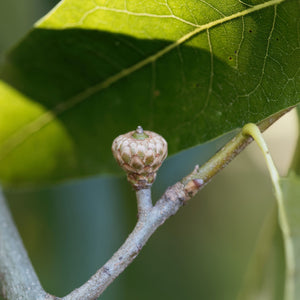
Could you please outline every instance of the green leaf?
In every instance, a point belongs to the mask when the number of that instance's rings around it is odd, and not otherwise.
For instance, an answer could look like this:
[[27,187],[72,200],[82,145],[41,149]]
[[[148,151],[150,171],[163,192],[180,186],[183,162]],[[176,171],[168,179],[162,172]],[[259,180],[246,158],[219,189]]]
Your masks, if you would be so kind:
[[43,182],[117,171],[117,166],[110,152],[111,141],[118,135],[134,129],[138,125],[161,134],[167,139],[171,154],[200,143],[205,142],[239,127],[248,122],[257,122],[280,110],[299,103],[299,52],[297,31],[299,2],[295,0],[250,1],[246,3],[238,0],[215,1],[178,0],[159,2],[150,0],[146,2],[134,1],[64,0],[35,26],[33,30],[10,52],[2,69],[0,89],[0,177],[3,182],[17,184]]

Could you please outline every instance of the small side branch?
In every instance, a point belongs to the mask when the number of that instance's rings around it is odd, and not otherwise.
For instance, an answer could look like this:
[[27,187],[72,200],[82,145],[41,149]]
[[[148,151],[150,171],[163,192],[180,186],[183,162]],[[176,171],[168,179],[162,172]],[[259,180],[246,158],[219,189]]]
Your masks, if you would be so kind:
[[136,226],[125,242],[121,247],[104,266],[93,275],[86,283],[63,298],[63,300],[83,300],[81,299],[90,300],[97,299],[108,286],[135,258],[139,253],[150,237],[158,227],[164,223],[171,215],[175,214],[183,203],[185,198],[184,187],[181,183],[178,183],[169,188],[163,196],[157,203],[148,213],[146,218],[144,217],[140,218]]
[[138,218],[140,219],[146,217],[153,207],[151,195],[151,188],[147,188],[145,189],[137,190],[136,193],[137,200],[138,214]]
[[5,299],[14,300],[23,300],[34,299],[36,300],[55,299],[51,296],[46,294],[42,287],[25,250],[20,237],[14,224],[6,203],[4,196],[0,187],[0,282],[1,292]]

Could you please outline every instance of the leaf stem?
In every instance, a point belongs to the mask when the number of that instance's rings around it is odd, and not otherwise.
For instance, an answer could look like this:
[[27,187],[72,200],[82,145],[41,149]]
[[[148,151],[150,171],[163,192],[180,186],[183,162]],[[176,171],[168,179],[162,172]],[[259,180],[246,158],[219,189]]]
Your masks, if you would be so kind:
[[295,273],[295,256],[293,248],[290,229],[286,212],[283,201],[283,197],[282,192],[280,185],[280,177],[271,156],[267,146],[263,137],[258,127],[254,124],[248,124],[243,127],[243,134],[250,136],[255,140],[262,152],[266,161],[272,181],[274,187],[275,195],[277,200],[279,221],[283,236],[285,252],[286,272],[285,277],[285,285],[284,300],[294,300],[294,290],[295,290],[293,277]]
[[[194,189],[195,188],[196,193],[198,190],[196,186],[200,183],[201,188],[208,183],[211,179],[240,153],[249,143],[253,140],[251,136],[247,136],[241,131],[209,160],[203,165],[199,168],[196,167],[194,171],[181,181],[186,185],[190,182],[189,186],[186,187],[192,189],[189,191],[192,198]],[[263,132],[277,120],[286,113],[290,111],[293,107],[289,108],[279,112],[268,118],[262,121],[258,125],[259,129]],[[194,180],[194,188],[192,182]]]

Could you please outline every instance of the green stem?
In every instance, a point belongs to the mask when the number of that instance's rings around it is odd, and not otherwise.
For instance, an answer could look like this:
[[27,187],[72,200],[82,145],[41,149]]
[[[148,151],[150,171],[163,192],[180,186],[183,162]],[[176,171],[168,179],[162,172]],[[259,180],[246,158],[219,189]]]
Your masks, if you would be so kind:
[[[186,190],[190,197],[191,198],[193,196],[202,188],[220,171],[234,159],[249,143],[253,140],[251,136],[247,136],[241,131],[209,160],[205,164],[200,167],[196,166],[195,170],[190,174],[184,178],[180,181],[186,186]],[[264,120],[258,124],[259,129],[263,132],[283,115],[291,110],[293,108],[289,108],[275,114],[272,116]]]
[[[295,173],[298,175],[300,175],[300,133],[299,131],[298,137],[297,144],[294,151],[294,155],[290,166],[289,171],[291,173]],[[297,111],[298,127],[299,129],[300,127],[300,107],[298,104],[296,111]]]
[[293,279],[295,271],[295,256],[292,242],[290,229],[286,212],[283,201],[283,197],[282,192],[280,185],[280,177],[276,168],[273,161],[267,146],[261,133],[258,127],[254,124],[248,124],[243,127],[242,133],[246,136],[252,136],[258,145],[262,152],[266,161],[272,181],[274,187],[275,195],[277,200],[278,210],[279,223],[282,231],[284,243],[285,252],[286,270],[285,287],[284,300],[294,300],[294,281]]

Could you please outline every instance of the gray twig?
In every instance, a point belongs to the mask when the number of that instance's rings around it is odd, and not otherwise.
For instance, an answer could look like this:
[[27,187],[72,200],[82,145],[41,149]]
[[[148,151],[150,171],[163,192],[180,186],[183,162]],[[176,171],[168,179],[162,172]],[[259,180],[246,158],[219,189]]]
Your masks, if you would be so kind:
[[139,219],[146,218],[148,214],[151,210],[153,207],[151,195],[151,188],[147,188],[145,189],[137,190],[136,193],[137,201],[138,213],[138,217]]
[[[158,201],[154,207],[150,208],[149,205],[149,190],[139,191],[138,194],[140,202],[139,208],[144,212],[147,211],[147,215],[141,216],[134,229],[125,242],[106,264],[83,285],[63,298],[63,300],[90,300],[95,299],[101,295],[102,293],[115,278],[134,260],[155,230],[167,220],[171,215],[175,214],[186,198],[183,184],[177,183],[166,191],[162,198]],[[142,201],[141,198],[145,198]]]

